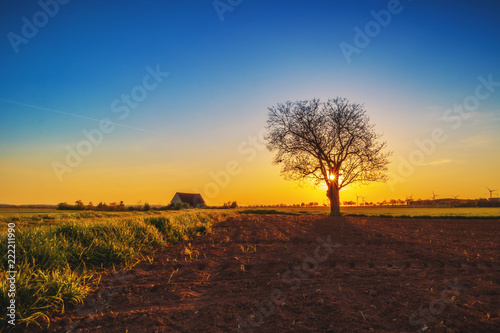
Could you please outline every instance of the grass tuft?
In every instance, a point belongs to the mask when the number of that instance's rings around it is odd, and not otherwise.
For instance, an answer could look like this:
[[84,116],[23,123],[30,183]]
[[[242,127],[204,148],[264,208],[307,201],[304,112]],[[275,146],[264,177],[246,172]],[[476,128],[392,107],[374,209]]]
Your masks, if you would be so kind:
[[[45,216],[38,216],[36,221],[31,217],[10,217],[3,220],[16,223],[16,296],[16,322],[26,325],[35,324],[39,325],[41,320],[50,323],[49,315],[54,311],[63,312],[69,306],[83,302],[103,268],[129,263],[144,258],[144,253],[153,253],[167,244],[187,240],[211,231],[212,225],[230,214],[208,213],[195,211],[184,213],[166,213],[169,217],[156,214],[134,215],[123,213],[123,218],[116,214],[105,215],[101,213],[85,212],[75,216],[56,217],[48,219],[59,224],[44,225]],[[3,264],[0,268],[0,306],[5,309],[10,301],[8,294],[9,285],[6,272],[7,260],[5,255]],[[7,253],[7,235],[0,235],[0,252]],[[0,332],[7,324],[7,316],[0,317]],[[33,227],[34,221],[39,223],[40,227]]]

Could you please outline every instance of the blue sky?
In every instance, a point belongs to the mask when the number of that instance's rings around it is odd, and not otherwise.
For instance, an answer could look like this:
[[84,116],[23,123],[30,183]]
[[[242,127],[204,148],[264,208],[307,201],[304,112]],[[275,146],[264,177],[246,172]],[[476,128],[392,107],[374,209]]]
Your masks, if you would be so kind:
[[[243,1],[220,19],[212,1],[70,1],[59,9],[27,44],[20,44],[17,54],[8,38],[9,32],[22,36],[23,16],[30,21],[42,9],[37,2],[6,0],[0,6],[0,109],[2,116],[0,127],[0,162],[10,166],[0,176],[15,188],[15,166],[29,162],[37,167],[47,180],[38,186],[59,188],[61,196],[73,196],[69,185],[59,184],[51,169],[51,161],[64,159],[66,145],[74,145],[82,139],[82,130],[96,128],[99,119],[108,118],[123,125],[107,137],[69,178],[79,179],[87,171],[93,174],[108,167],[121,168],[125,165],[137,165],[145,168],[153,161],[170,165],[176,171],[189,163],[199,174],[198,183],[206,182],[206,172],[217,169],[234,153],[239,142],[256,133],[265,125],[267,107],[288,100],[342,96],[364,104],[377,127],[384,134],[396,156],[406,154],[412,149],[413,141],[440,124],[441,113],[474,92],[479,76],[493,75],[494,81],[500,81],[500,1],[400,1],[401,8],[360,53],[352,55],[351,63],[347,62],[339,46],[342,42],[354,45],[355,27],[364,28],[373,18],[370,12],[388,9],[388,1]],[[111,109],[112,102],[141,83],[149,67],[158,66],[170,75],[122,120]],[[487,126],[497,126],[500,115],[500,91],[481,103],[479,115],[488,115],[489,122],[477,120],[453,135],[453,143],[480,135]],[[12,103],[6,100],[57,110],[93,119],[89,120]],[[21,195],[11,199],[6,191],[0,198],[0,202],[22,201]],[[484,155],[498,147],[498,135],[487,138],[492,146]],[[24,194],[27,201],[40,202],[35,192]],[[224,201],[229,195],[229,190],[213,200]],[[251,177],[253,168],[249,166],[242,177]],[[269,172],[279,176],[279,170],[269,165]],[[460,159],[456,151],[449,159]],[[57,201],[61,197],[50,195],[50,200]],[[299,189],[290,202],[302,194]],[[268,160],[267,151],[261,159]]]

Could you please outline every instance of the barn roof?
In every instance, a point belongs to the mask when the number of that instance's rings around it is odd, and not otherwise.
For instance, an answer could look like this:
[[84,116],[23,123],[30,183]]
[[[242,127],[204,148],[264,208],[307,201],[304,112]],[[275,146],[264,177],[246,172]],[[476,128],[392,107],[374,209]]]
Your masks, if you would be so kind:
[[205,202],[200,193],[185,193],[177,192],[176,195],[178,195],[181,201],[187,203],[191,204],[191,205],[195,206],[199,204],[205,204]]

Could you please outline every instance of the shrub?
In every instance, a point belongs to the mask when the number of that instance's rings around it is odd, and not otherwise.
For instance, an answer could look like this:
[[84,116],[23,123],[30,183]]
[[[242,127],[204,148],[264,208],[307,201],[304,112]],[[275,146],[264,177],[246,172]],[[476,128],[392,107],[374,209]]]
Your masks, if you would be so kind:
[[238,205],[236,201],[230,202],[232,201],[227,201],[229,202],[224,203],[222,208],[227,209],[233,209],[238,207]]
[[181,202],[179,202],[175,204],[172,203],[164,207],[160,208],[160,210],[179,210],[188,209],[192,207],[187,203]]

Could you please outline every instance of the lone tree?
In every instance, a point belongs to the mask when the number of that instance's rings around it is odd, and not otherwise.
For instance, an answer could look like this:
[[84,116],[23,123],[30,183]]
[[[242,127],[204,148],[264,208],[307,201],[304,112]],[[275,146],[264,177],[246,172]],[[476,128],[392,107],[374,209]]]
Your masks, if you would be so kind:
[[374,131],[374,126],[370,122],[363,105],[351,103],[346,99],[337,97],[329,100],[325,103],[315,99],[308,101],[287,102],[269,108],[266,137],[268,150],[276,153],[273,163],[282,165],[282,173],[287,180],[311,181],[316,185],[324,184],[328,187],[327,196],[330,201],[331,215],[340,215],[340,205],[339,190],[348,185],[356,182],[365,183],[373,181],[387,181],[386,173],[390,152],[384,152],[387,142],[379,142],[381,136]]

